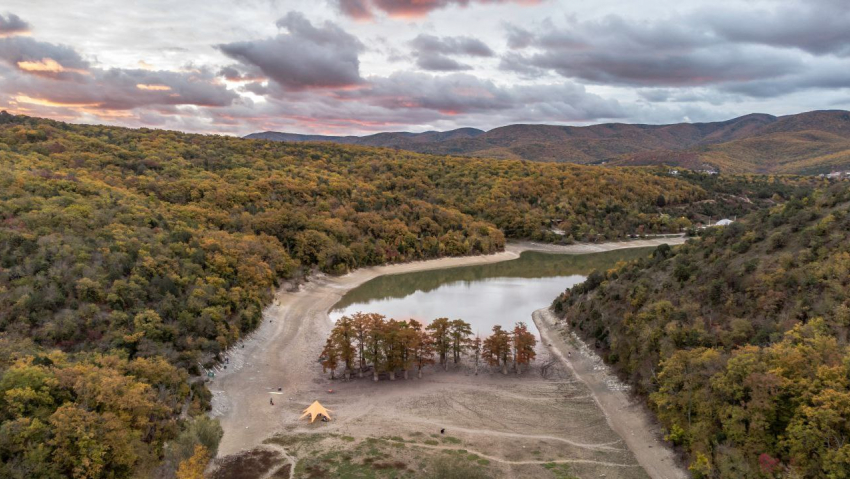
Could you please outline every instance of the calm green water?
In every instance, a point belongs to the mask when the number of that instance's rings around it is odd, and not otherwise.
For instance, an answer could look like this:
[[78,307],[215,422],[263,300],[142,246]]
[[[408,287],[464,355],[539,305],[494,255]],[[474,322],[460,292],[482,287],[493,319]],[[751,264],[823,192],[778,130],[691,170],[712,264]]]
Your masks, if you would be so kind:
[[603,270],[613,267],[617,262],[634,260],[649,255],[654,248],[642,248],[583,255],[573,255],[524,252],[518,259],[499,263],[382,276],[369,281],[347,293],[331,310],[330,317],[335,321],[341,316],[358,312],[374,312],[400,320],[413,318],[427,323],[438,317],[459,318],[473,324],[473,330],[487,336],[495,324],[508,328],[521,321],[531,324],[531,313],[535,310],[550,305],[556,296],[568,288],[583,281],[589,273],[596,269]]

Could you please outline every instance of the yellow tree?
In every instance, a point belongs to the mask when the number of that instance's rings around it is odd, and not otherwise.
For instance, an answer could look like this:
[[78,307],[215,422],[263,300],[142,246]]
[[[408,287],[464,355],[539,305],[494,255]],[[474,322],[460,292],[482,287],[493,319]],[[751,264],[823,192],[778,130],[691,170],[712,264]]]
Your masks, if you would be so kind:
[[210,459],[209,453],[205,447],[201,445],[195,445],[194,454],[188,459],[180,463],[176,475],[176,479],[204,479],[204,471]]

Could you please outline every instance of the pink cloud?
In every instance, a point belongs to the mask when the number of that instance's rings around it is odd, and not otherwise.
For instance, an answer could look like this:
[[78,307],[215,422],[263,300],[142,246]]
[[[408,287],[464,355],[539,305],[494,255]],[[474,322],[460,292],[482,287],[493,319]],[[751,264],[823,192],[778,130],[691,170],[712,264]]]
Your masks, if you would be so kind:
[[384,13],[391,17],[400,18],[419,18],[425,16],[432,11],[456,5],[466,7],[472,4],[505,4],[510,3],[524,5],[536,5],[545,0],[337,0],[340,11],[352,18],[359,20],[367,20],[373,18],[376,10]]

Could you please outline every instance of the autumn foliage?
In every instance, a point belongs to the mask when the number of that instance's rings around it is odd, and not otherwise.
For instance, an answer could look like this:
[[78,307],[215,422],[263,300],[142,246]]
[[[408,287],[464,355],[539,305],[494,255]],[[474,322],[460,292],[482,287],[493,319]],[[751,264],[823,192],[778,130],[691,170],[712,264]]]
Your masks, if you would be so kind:
[[554,307],[577,332],[605,352],[605,358],[646,397],[667,430],[667,439],[687,450],[694,477],[721,478],[805,477],[810,478],[850,477],[850,265],[850,187],[843,182],[752,215],[728,227],[707,229],[697,238],[678,249],[658,248],[651,258],[594,276],[556,299]]
[[[347,380],[356,370],[360,378],[367,369],[372,371],[373,378],[376,382],[381,374],[386,374],[389,380],[395,380],[398,371],[408,380],[408,372],[414,368],[421,379],[423,366],[437,363],[447,370],[450,363],[459,364],[463,356],[473,355],[477,374],[480,354],[493,366],[503,365],[503,372],[507,374],[507,361],[514,359],[513,368],[518,373],[535,358],[536,339],[524,323],[518,323],[512,333],[502,330],[501,326],[494,327],[494,335],[484,340],[473,336],[469,323],[459,319],[437,318],[426,326],[415,320],[397,321],[376,313],[356,313],[351,316],[342,316],[336,323],[321,353],[320,361],[324,369],[334,379],[336,370],[341,367]],[[362,334],[350,334],[357,328]]]
[[[673,178],[656,170],[618,169],[420,155],[390,150],[326,145],[295,145],[156,130],[70,124],[0,113],[0,340],[5,356],[0,359],[0,477],[116,477],[172,475],[200,443],[214,456],[214,437],[221,429],[202,418],[211,398],[199,375],[217,363],[227,349],[256,328],[276,289],[286,282],[295,283],[317,270],[336,275],[363,266],[450,256],[492,253],[503,249],[506,237],[568,242],[622,238],[631,233],[675,232],[688,225],[689,205],[708,205],[711,192],[694,181]],[[362,371],[367,363],[392,373],[427,365],[435,348],[444,364],[457,360],[466,349],[456,336],[440,336],[438,345],[425,342],[412,322],[382,322],[372,319],[365,326],[353,324],[340,340],[352,339],[357,349],[337,349],[332,340],[325,367]],[[104,394],[90,399],[86,394],[95,388]],[[666,198],[663,210],[657,205],[659,194]]]

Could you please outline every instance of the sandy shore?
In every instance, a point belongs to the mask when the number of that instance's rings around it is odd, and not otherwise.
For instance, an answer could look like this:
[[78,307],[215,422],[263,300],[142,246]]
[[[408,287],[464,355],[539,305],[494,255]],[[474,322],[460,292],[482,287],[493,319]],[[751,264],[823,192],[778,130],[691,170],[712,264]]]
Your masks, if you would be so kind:
[[[594,399],[591,391],[564,368],[545,381],[531,372],[523,376],[529,387],[518,387],[514,382],[507,385],[501,375],[485,374],[468,378],[469,372],[428,373],[424,380],[373,383],[367,380],[329,382],[316,360],[332,325],[327,312],[348,291],[377,276],[424,270],[500,262],[517,258],[522,251],[532,250],[570,254],[583,254],[621,249],[683,243],[684,238],[656,238],[626,242],[561,246],[520,243],[510,244],[504,252],[491,255],[441,259],[360,269],[341,277],[315,276],[296,292],[279,291],[273,304],[264,311],[264,321],[258,330],[229,352],[227,368],[220,370],[209,386],[213,394],[213,416],[219,417],[225,432],[219,451],[219,457],[253,448],[272,435],[282,432],[301,432],[305,425],[297,420],[300,410],[315,399],[325,402],[342,418],[326,427],[356,436],[381,436],[392,430],[402,433],[418,426],[429,430],[441,425],[458,428],[468,448],[482,447],[492,456],[503,447],[509,450],[519,440],[575,444],[558,450],[570,455],[555,460],[567,461],[575,467],[589,467],[610,477],[645,477],[638,462],[652,474],[651,468],[634,458],[626,447],[610,445],[620,440]],[[504,476],[521,478],[523,469],[543,461],[504,452]],[[549,421],[504,413],[506,406],[512,410],[545,407],[549,414],[562,416],[563,424],[556,427]],[[380,410],[381,420],[365,420],[364,412]],[[551,391],[576,390],[562,398]],[[552,352],[542,349],[540,353],[544,359]],[[446,397],[451,397],[454,402],[446,406]],[[569,401],[578,396],[578,405]]]

